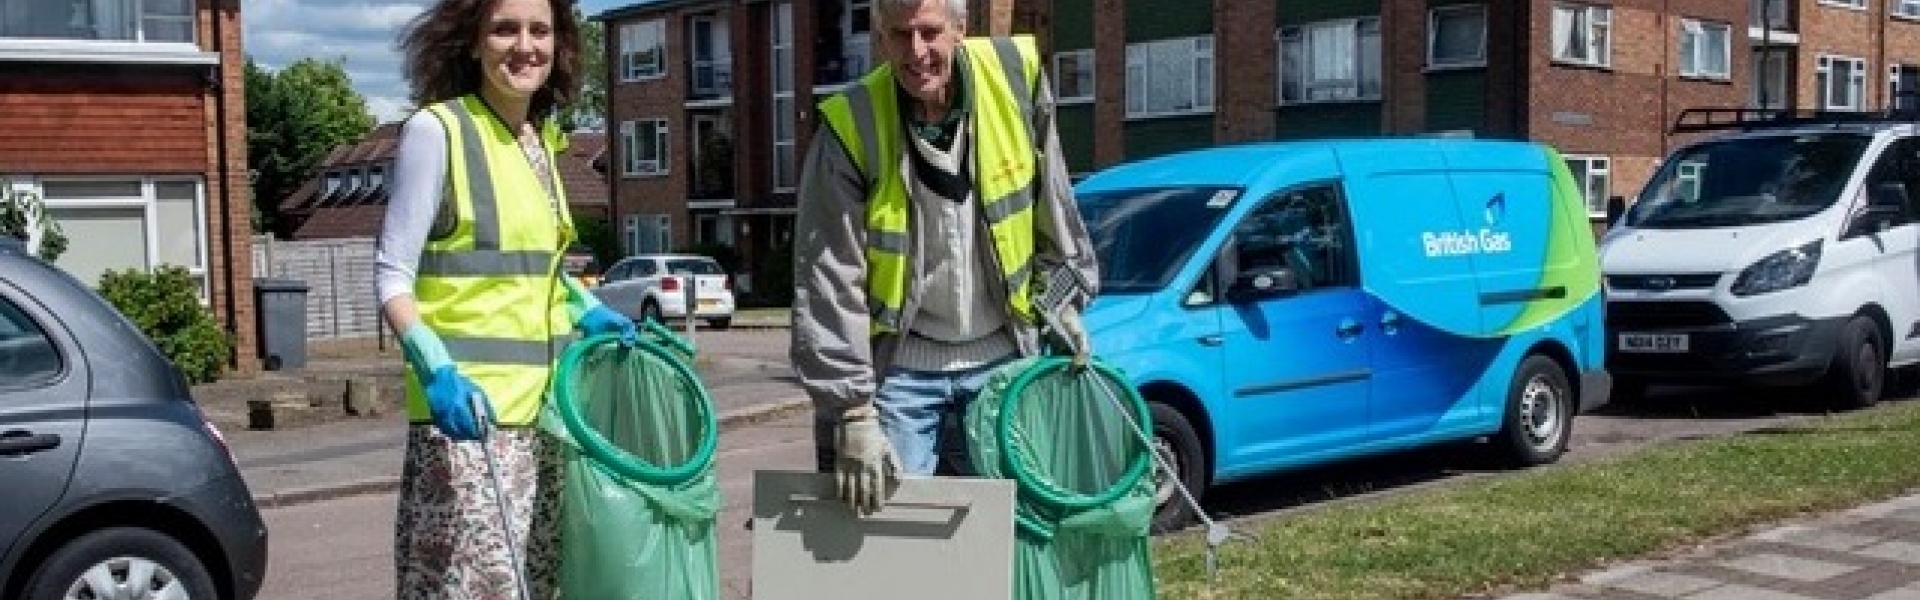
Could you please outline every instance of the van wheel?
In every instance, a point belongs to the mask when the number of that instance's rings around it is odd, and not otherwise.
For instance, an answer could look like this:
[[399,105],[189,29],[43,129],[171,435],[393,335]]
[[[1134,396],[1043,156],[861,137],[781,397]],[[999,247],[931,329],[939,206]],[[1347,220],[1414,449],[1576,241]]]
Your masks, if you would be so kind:
[[211,577],[195,555],[174,539],[153,530],[131,527],[114,527],[91,532],[61,547],[38,568],[26,588],[26,600],[54,600],[98,598],[218,600]]
[[1874,321],[1864,316],[1854,316],[1845,326],[1831,366],[1826,377],[1825,384],[1833,394],[1832,399],[1837,407],[1843,409],[1856,409],[1869,407],[1878,403],[1882,397],[1886,382],[1886,361],[1879,329]]
[[[1203,496],[1207,475],[1205,471],[1206,461],[1201,441],[1186,417],[1179,411],[1163,403],[1149,401],[1148,408],[1153,428],[1154,450],[1166,464],[1170,466],[1197,502]],[[1153,533],[1163,533],[1179,530],[1195,520],[1197,516],[1192,506],[1175,488],[1167,473],[1159,469],[1157,463],[1153,471],[1155,511],[1152,526]]]
[[643,303],[641,310],[641,317],[640,321],[643,323],[649,321],[665,325],[665,323],[661,309],[658,303],[652,300],[648,300]]
[[1503,419],[1504,426],[1495,439],[1500,453],[1508,464],[1518,467],[1526,467],[1554,462],[1565,452],[1570,437],[1575,399],[1566,374],[1557,362],[1545,356],[1536,354],[1524,358],[1511,383]]

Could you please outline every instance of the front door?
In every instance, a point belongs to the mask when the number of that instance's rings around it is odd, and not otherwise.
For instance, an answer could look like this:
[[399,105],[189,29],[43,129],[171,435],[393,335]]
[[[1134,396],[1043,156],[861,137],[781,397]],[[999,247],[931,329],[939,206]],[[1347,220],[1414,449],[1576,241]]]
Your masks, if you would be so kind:
[[1365,440],[1371,379],[1368,349],[1376,332],[1366,320],[1367,296],[1359,287],[1354,265],[1350,230],[1336,185],[1329,183],[1284,192],[1267,199],[1235,227],[1233,238],[1224,249],[1235,273],[1284,267],[1292,271],[1299,288],[1276,296],[1222,305],[1221,323],[1229,365],[1225,369],[1228,415],[1221,423],[1234,430],[1239,443],[1231,463],[1268,467],[1310,461]]
[[33,302],[5,281],[0,281],[0,483],[0,541],[0,550],[18,551],[10,547],[62,497],[76,462],[82,439],[88,386],[86,372],[71,341],[57,325],[45,307]]

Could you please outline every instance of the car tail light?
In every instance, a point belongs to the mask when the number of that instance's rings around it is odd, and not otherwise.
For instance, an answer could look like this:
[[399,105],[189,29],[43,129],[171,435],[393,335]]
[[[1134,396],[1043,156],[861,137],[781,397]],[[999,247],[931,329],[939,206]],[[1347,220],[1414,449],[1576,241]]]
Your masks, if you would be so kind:
[[663,291],[677,291],[679,288],[679,282],[678,278],[672,277],[664,277],[661,286]]

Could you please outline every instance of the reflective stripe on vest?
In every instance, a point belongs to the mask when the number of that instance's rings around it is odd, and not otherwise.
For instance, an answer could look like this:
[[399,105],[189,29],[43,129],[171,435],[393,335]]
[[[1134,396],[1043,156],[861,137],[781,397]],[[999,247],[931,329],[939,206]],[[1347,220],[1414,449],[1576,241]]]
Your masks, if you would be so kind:
[[[1031,35],[1008,38],[976,38],[963,41],[972,133],[974,190],[988,225],[1011,313],[1030,323],[1034,321],[1029,284],[1035,232],[1033,185],[1039,166],[1031,128],[1032,90],[1039,77],[1038,54]],[[866,217],[867,298],[875,333],[898,331],[907,292],[910,200],[902,173],[903,127],[891,64],[883,64],[841,93],[827,99],[819,109],[864,178],[869,192]]]
[[[455,211],[455,228],[447,238],[428,241],[421,257],[414,292],[421,319],[441,337],[458,368],[489,396],[498,422],[509,426],[533,423],[547,391],[552,364],[571,337],[571,321],[564,304],[565,290],[558,280],[562,251],[573,238],[572,222],[564,210],[555,211],[555,203],[525,157],[517,138],[477,97],[469,96],[427,107],[448,134],[448,201],[440,209]],[[419,383],[408,370],[408,411],[410,419],[422,422],[430,417]],[[557,165],[554,132],[550,122],[544,133],[549,165]],[[557,171],[549,173],[555,194],[564,194]]]

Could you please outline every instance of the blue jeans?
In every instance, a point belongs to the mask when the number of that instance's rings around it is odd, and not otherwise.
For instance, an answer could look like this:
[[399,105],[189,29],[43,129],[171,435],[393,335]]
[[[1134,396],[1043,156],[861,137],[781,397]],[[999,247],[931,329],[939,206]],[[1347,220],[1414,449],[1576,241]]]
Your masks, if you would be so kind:
[[895,368],[890,370],[876,395],[875,402],[882,430],[894,447],[903,473],[910,475],[934,475],[942,457],[946,459],[945,468],[937,471],[944,475],[975,475],[968,454],[964,428],[965,409],[985,384],[994,370],[1007,362],[1003,360],[967,370],[934,372]]

